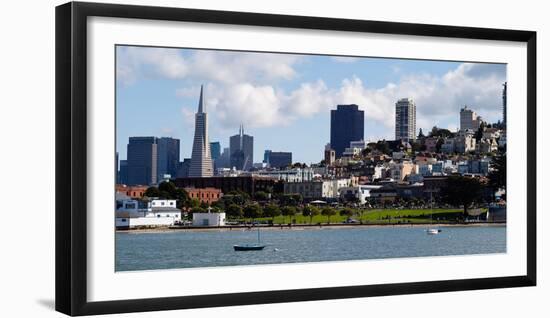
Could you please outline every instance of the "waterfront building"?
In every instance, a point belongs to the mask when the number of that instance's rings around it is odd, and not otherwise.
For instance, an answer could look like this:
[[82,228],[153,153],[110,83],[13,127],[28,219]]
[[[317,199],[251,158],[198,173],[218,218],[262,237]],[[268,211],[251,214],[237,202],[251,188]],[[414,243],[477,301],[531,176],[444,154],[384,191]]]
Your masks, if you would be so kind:
[[465,107],[460,109],[460,131],[464,131],[468,130],[477,131],[482,121],[481,117],[476,114],[476,112],[470,109],[466,106],[463,106]]
[[277,152],[269,150],[269,153],[268,153],[264,154],[264,158],[266,158],[266,154],[267,154],[267,165],[272,168],[282,169],[292,165],[292,152]]
[[207,212],[205,213],[193,213],[193,218],[192,225],[201,227],[212,226],[224,226],[226,221],[226,212]]
[[190,167],[189,168],[189,177],[209,177],[213,176],[213,166],[210,149],[210,144],[208,140],[208,126],[207,113],[205,112],[205,108],[203,104],[203,87],[201,84],[201,88],[198,109],[195,115],[195,130]]
[[412,98],[401,98],[395,105],[395,139],[397,140],[412,141],[416,140],[416,105]]
[[332,149],[334,149],[336,158],[342,157],[346,147],[349,147],[350,142],[364,139],[364,111],[359,109],[358,105],[354,104],[348,105],[337,105],[337,110],[331,110],[330,144]]
[[173,225],[181,220],[181,211],[176,208],[176,200],[153,200],[149,202],[141,201],[133,199],[122,198],[118,197],[116,201],[115,223],[116,229],[142,228],[151,227],[165,227]]
[[157,184],[158,177],[157,168],[158,159],[157,152],[157,137],[130,137],[127,147],[127,185],[152,185]]
[[166,174],[173,178],[176,177],[180,160],[180,140],[178,139],[167,137],[157,138],[157,153],[158,157],[157,162],[157,181],[159,184],[161,179],[165,178]]
[[239,134],[230,137],[230,166],[231,168],[235,167],[237,170],[248,171],[252,167],[253,163],[253,136],[248,135],[244,134],[244,127],[242,124],[239,129]]
[[220,189],[215,188],[211,187],[205,188],[185,188],[185,190],[188,194],[190,199],[196,199],[203,203],[211,204],[219,200],[223,195]]

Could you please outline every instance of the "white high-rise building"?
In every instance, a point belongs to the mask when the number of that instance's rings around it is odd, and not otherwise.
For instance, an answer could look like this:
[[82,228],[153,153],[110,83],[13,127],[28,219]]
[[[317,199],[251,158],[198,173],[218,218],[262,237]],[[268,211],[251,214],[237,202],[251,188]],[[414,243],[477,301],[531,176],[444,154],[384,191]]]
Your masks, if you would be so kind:
[[470,109],[466,106],[463,107],[465,108],[461,108],[460,113],[460,130],[463,131],[470,130],[477,131],[480,126],[482,120],[480,116],[477,116],[476,112]]
[[403,140],[407,141],[416,140],[416,106],[412,98],[403,98],[397,101],[395,111],[395,140]]
[[203,88],[201,84],[200,98],[199,100],[198,111],[195,116],[195,131],[192,152],[191,161],[189,171],[189,177],[209,177],[213,176],[213,168],[208,135],[208,126],[207,115],[204,111],[203,102]]

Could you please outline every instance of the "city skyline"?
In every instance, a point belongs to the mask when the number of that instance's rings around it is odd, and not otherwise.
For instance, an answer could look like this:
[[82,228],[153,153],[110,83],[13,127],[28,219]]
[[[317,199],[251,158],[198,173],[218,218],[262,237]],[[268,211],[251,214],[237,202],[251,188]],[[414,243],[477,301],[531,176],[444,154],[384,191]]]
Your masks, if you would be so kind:
[[254,140],[254,158],[262,158],[265,149],[292,152],[294,161],[310,163],[322,160],[324,145],[330,141],[330,111],[340,104],[357,104],[365,115],[364,136],[366,140],[394,139],[395,103],[402,98],[413,98],[417,105],[417,127],[427,131],[434,125],[455,130],[459,127],[459,110],[466,105],[474,109],[488,122],[502,120],[502,85],[506,80],[505,65],[373,58],[339,58],[327,56],[314,56],[179,49],[117,47],[117,149],[121,159],[126,158],[126,145],[130,136],[153,136],[178,138],[181,143],[180,158],[190,158],[193,141],[194,113],[200,84],[204,82],[208,94],[204,101],[209,110],[209,142],[220,142],[222,149],[229,147],[229,140],[242,122]]

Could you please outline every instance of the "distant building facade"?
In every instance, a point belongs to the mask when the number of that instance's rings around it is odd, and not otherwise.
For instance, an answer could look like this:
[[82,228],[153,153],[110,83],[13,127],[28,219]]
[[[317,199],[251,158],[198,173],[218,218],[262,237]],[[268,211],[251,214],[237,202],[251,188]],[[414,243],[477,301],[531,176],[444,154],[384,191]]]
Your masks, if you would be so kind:
[[210,146],[211,156],[212,160],[217,160],[221,155],[221,147],[220,142],[210,142]]
[[167,137],[157,138],[157,153],[158,157],[157,162],[157,182],[163,179],[165,175],[169,175],[173,178],[177,176],[178,167],[180,159],[180,140],[178,139]]
[[465,108],[461,108],[460,113],[460,131],[464,131],[468,130],[477,131],[480,125],[482,120],[481,117],[476,114],[476,112],[470,109],[466,106],[463,107]]
[[327,144],[325,147],[324,156],[325,164],[329,166],[332,166],[334,163],[336,159],[336,155],[334,149],[329,145],[331,144]]
[[338,158],[342,157],[346,147],[349,147],[350,142],[364,139],[364,111],[358,109],[358,105],[352,104],[348,105],[337,105],[337,110],[331,110],[331,121],[330,140],[330,144],[335,153],[335,157]]
[[401,98],[395,105],[395,139],[397,140],[412,141],[416,140],[416,105],[413,99],[409,98]]
[[238,170],[248,171],[252,167],[253,163],[253,136],[248,135],[244,134],[244,128],[242,124],[239,130],[239,134],[230,137],[230,167],[233,168],[234,167]]
[[185,188],[185,190],[188,194],[190,199],[196,199],[203,203],[211,204],[219,200],[223,195],[222,191],[220,189],[209,187],[205,188]]
[[127,147],[127,185],[149,185],[156,184],[158,176],[157,169],[158,160],[157,151],[157,137],[130,137]]
[[175,181],[175,186],[183,188],[213,188],[220,189],[222,193],[226,194],[232,191],[242,191],[247,193],[252,196],[253,196],[256,191],[272,192],[282,192],[282,188],[279,181],[272,178],[268,178],[256,176],[242,176],[228,177],[216,176],[214,177],[199,177],[177,178]]
[[[267,160],[266,165],[267,163],[269,167],[274,168],[280,169],[285,168],[291,165],[292,165],[292,152],[280,152],[270,151],[269,149],[269,153],[265,152],[264,156]],[[267,159],[266,157],[267,154]]]

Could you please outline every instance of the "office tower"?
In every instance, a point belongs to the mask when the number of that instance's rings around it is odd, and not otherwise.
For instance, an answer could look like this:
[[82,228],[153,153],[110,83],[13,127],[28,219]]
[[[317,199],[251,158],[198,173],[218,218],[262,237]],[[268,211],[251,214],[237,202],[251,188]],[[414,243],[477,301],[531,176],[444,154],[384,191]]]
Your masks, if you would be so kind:
[[[277,152],[269,150],[265,150],[267,151],[264,154],[264,159],[268,160],[264,162],[266,163],[272,168],[276,168],[280,169],[285,168],[290,165],[292,164],[292,152]],[[266,157],[267,154],[267,158]]]
[[265,150],[264,152],[263,161],[261,162],[265,163],[269,163],[269,156],[272,151],[270,150]]
[[158,179],[157,168],[157,137],[130,137],[127,147],[127,185],[149,185],[156,184]]
[[211,142],[210,145],[211,156],[212,160],[216,160],[220,157],[221,153],[221,147],[220,142]]
[[115,157],[115,183],[119,183],[119,154],[120,153],[116,152]]
[[209,177],[213,176],[213,167],[208,138],[208,126],[207,115],[203,103],[203,88],[201,84],[201,87],[198,110],[195,116],[195,131],[193,144],[191,161],[189,171],[189,177]]
[[122,184],[127,184],[128,182],[128,169],[127,160],[120,160],[119,163],[119,168],[118,179],[117,183]]
[[216,168],[231,168],[230,165],[230,149],[229,147],[225,147],[224,149],[223,147],[223,151],[220,156],[216,161]]
[[164,137],[157,139],[157,153],[158,157],[157,162],[157,172],[158,180],[162,180],[165,175],[170,175],[172,179],[176,177],[180,160],[180,140],[178,139],[167,137]]
[[176,174],[176,178],[187,178],[189,175],[189,171],[191,160],[191,158],[184,158],[184,160],[178,164],[178,169]]
[[335,152],[336,157],[340,158],[345,150],[349,145],[351,141],[364,140],[364,111],[358,109],[358,106],[354,104],[348,105],[337,105],[337,110],[331,110],[331,118],[330,143]]
[[507,83],[506,81],[503,85],[502,97],[503,107],[503,126],[506,127],[507,119],[507,113],[506,115],[507,109]]
[[239,130],[239,134],[230,137],[230,166],[235,168],[238,170],[248,171],[252,166],[253,164],[253,136],[248,135],[244,134],[244,128],[242,124]]
[[397,140],[412,141],[416,140],[416,106],[414,102],[411,98],[401,98],[395,105],[395,139]]
[[460,113],[460,130],[463,131],[470,130],[477,131],[480,125],[482,120],[480,116],[477,116],[476,112],[470,109],[466,106],[463,107],[465,108],[461,108]]

